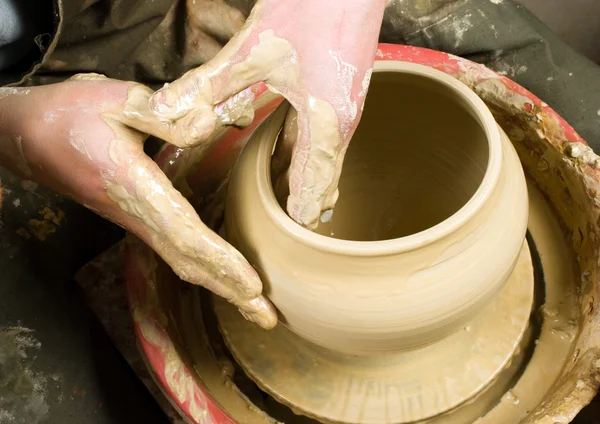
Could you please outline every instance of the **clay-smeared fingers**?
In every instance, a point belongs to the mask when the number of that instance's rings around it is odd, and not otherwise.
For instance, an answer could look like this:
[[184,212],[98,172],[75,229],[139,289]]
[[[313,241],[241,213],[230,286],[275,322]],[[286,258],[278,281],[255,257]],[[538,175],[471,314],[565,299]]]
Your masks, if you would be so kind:
[[[169,264],[179,277],[193,284],[201,285],[237,306],[243,316],[268,330],[277,324],[277,316],[275,308],[262,294],[262,284],[257,273],[247,262],[240,253],[205,226],[205,232],[198,235],[198,241],[190,245],[188,240],[181,243],[182,238],[175,232],[169,236],[177,238],[176,246],[161,246],[164,253],[157,251]],[[169,250],[176,251],[174,255]]]
[[[238,113],[250,118],[250,122],[245,123],[246,126],[252,121],[252,115],[243,112],[248,109],[248,88],[253,84],[261,80],[261,76],[248,80],[237,79],[231,75],[231,64],[223,64],[215,73],[210,73],[204,66],[211,66],[208,64],[187,73],[180,79],[156,92],[150,99],[150,107],[157,118],[164,122],[168,122],[173,129],[169,142],[182,147],[191,147],[206,141],[217,128],[224,125],[238,125],[238,118],[229,115],[229,111],[234,115]],[[220,82],[215,84],[217,78]]]
[[155,162],[143,153],[140,138],[132,137],[130,130],[121,131],[118,126],[113,126],[118,138],[111,147],[119,170],[114,177],[106,181],[107,197],[116,205],[107,212],[109,216],[137,235],[155,250],[180,278],[193,284],[201,285],[236,305],[245,316],[265,328],[272,328],[277,322],[276,310],[262,295],[262,284],[255,270],[238,251],[206,226],[193,208],[180,192],[176,190]]
[[277,313],[273,305],[262,295],[237,305],[240,312],[246,319],[257,324],[263,328],[270,329],[274,327],[277,323]]
[[239,94],[256,83],[265,80],[268,71],[258,67],[258,63],[252,62],[249,50],[243,51],[245,42],[249,32],[246,27],[230,40],[228,44],[211,60],[198,68],[190,70],[180,78],[157,91],[150,99],[150,107],[154,114],[161,120],[170,122],[177,126],[179,132],[184,138],[172,141],[176,144],[186,146],[193,146],[205,141],[217,126],[235,124],[222,119],[216,106],[227,101],[232,111],[243,109],[246,104],[246,96]]
[[273,154],[271,162],[271,178],[273,182],[273,187],[275,195],[279,203],[285,208],[286,203],[290,192],[289,187],[289,169],[292,158],[293,149],[296,142],[298,134],[297,121],[297,111],[292,107],[288,107],[283,129],[280,133]]
[[317,226],[320,215],[323,211],[333,208],[338,196],[337,186],[345,151],[342,139],[340,135],[337,114],[335,110],[326,102],[318,100],[309,100],[309,104],[306,112],[298,113],[297,122],[298,131],[297,139],[294,145],[288,176],[290,192],[287,202],[287,212],[295,221],[308,228],[312,229]]

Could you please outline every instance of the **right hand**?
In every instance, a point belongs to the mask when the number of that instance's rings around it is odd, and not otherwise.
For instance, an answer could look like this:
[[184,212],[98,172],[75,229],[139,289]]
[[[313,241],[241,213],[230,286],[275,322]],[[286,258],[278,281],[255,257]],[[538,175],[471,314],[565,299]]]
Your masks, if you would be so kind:
[[[278,142],[273,161],[276,187],[287,189],[286,207],[291,218],[305,227],[315,228],[322,211],[333,208],[338,196],[337,187],[346,150],[360,119],[375,56],[386,0],[258,0],[243,27],[214,58],[158,91],[151,99],[152,109],[158,118],[181,129],[182,138],[174,141],[182,146],[204,144],[216,128],[239,118],[231,113],[243,110],[248,97],[246,93],[253,84],[263,82],[287,99],[293,107],[283,131],[284,137]],[[205,13],[206,1],[187,0],[191,26]],[[229,28],[236,22],[234,14],[221,20]],[[222,101],[228,103],[227,114],[220,113],[219,105]]]

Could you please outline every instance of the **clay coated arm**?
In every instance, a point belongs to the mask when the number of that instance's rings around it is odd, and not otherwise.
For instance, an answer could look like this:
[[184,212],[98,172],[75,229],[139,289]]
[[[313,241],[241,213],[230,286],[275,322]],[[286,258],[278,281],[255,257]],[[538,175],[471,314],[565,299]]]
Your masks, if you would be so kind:
[[[151,125],[147,105],[152,90],[138,84],[110,80],[94,74],[80,76],[60,84],[24,89],[0,88],[0,163],[19,176],[45,185],[72,198],[97,213],[119,224],[142,239],[156,251],[182,279],[205,287],[235,304],[246,318],[266,328],[273,327],[277,320],[274,308],[261,294],[262,284],[256,272],[238,252],[204,225],[195,211],[150,158],[142,151],[147,131],[168,140],[173,126]],[[140,102],[146,105],[146,112],[136,107]]]
[[289,215],[299,223],[308,227],[315,226],[322,211],[333,207],[337,199],[337,186],[346,149],[359,121],[370,79],[379,31],[387,1],[383,0],[297,0],[291,1],[259,0],[245,24],[215,58],[159,91],[151,100],[152,109],[162,121],[180,126],[187,135],[174,142],[181,145],[196,145],[204,142],[220,123],[215,107],[220,103],[232,98],[254,84],[263,81],[274,91],[283,95],[296,110],[288,117],[295,123],[286,125],[286,142],[277,149],[275,161],[279,167],[274,170],[278,185],[288,187],[287,208]]

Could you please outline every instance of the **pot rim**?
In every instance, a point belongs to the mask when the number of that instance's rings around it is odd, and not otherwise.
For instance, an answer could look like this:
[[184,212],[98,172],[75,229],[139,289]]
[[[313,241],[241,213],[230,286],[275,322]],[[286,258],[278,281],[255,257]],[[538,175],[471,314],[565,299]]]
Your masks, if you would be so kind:
[[[390,61],[375,61],[372,73],[392,72],[416,75],[430,79],[439,84],[443,85],[464,101],[463,106],[481,126],[488,143],[488,164],[483,178],[477,190],[461,208],[449,217],[428,229],[404,237],[378,241],[356,241],[331,238],[314,232],[302,226],[289,217],[277,200],[272,185],[270,170],[271,157],[279,132],[278,130],[272,139],[260,144],[258,150],[257,179],[259,195],[266,211],[279,228],[299,242],[321,251],[352,256],[381,256],[395,254],[418,249],[435,242],[458,230],[472,218],[486,203],[492,194],[499,180],[503,159],[502,143],[499,129],[491,112],[484,102],[466,85],[457,79],[441,71],[422,65],[409,62],[388,60]],[[286,114],[281,112],[279,121],[273,119],[284,106],[282,104],[265,124],[269,125],[282,124]]]

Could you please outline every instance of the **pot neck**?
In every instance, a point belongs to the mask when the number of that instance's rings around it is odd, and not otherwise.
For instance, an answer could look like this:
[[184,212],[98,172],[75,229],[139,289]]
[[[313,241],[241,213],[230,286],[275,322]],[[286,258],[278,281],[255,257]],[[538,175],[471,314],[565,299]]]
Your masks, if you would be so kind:
[[272,154],[280,132],[283,126],[289,106],[287,102],[282,103],[264,123],[268,130],[264,134],[268,136],[262,140],[258,149],[257,171],[256,175],[260,200],[269,216],[280,230],[297,242],[325,252],[334,253],[350,256],[379,256],[392,255],[421,248],[437,241],[457,231],[474,217],[489,200],[499,181],[503,159],[500,131],[491,113],[483,101],[465,85],[456,79],[440,71],[421,65],[396,61],[376,61],[372,73],[386,72],[416,75],[428,79],[450,93],[463,108],[477,121],[485,135],[488,145],[488,162],[482,181],[473,196],[455,213],[443,221],[425,230],[404,237],[379,241],[354,241],[331,238],[313,232],[299,225],[288,216],[278,203],[273,190],[270,170]]

